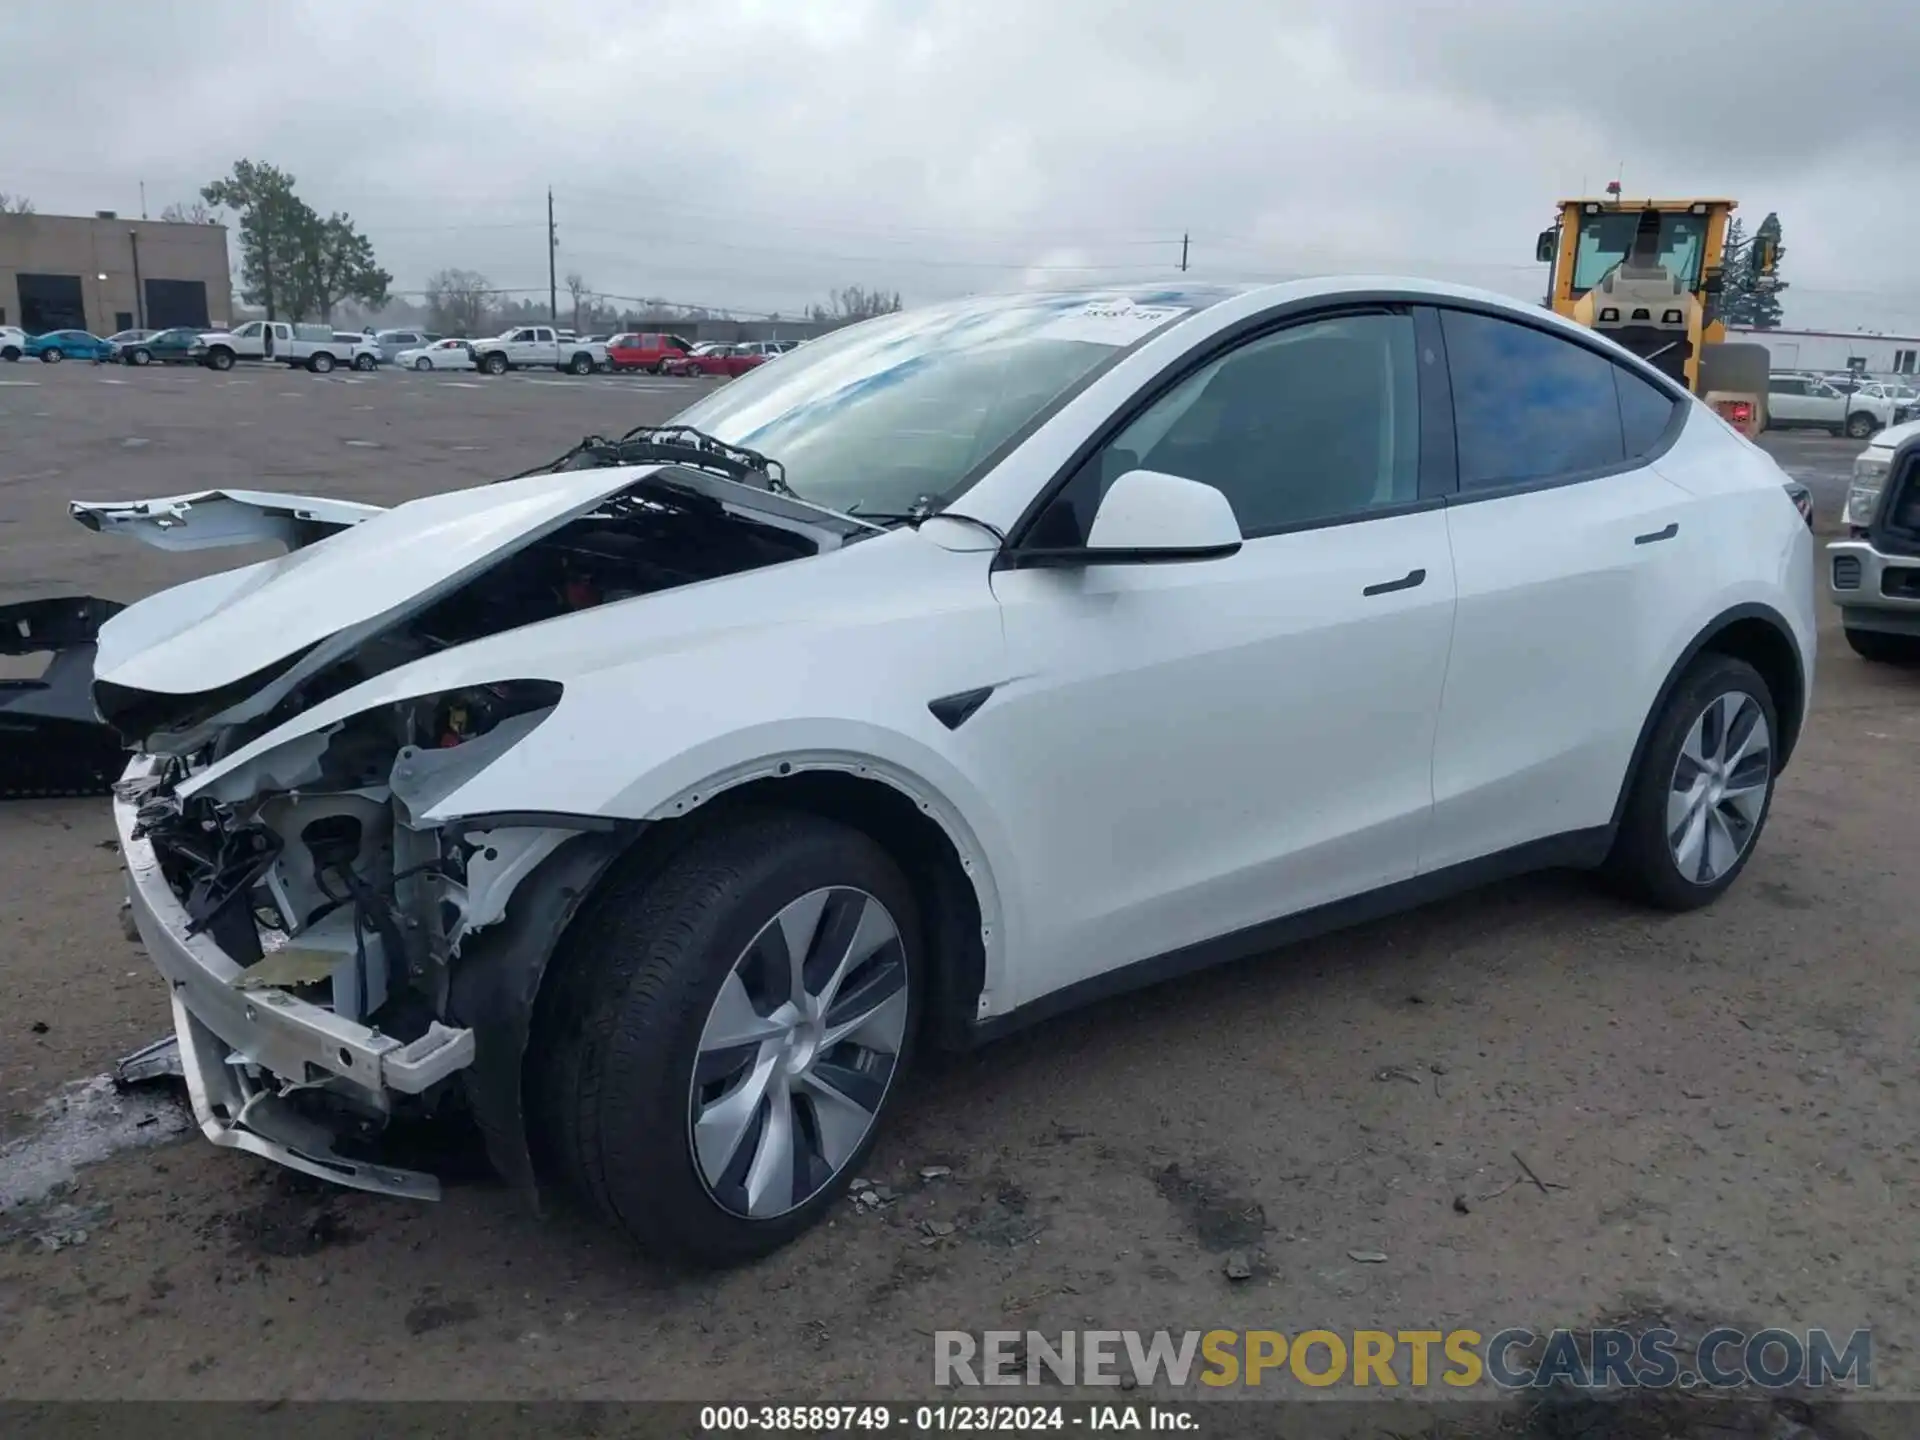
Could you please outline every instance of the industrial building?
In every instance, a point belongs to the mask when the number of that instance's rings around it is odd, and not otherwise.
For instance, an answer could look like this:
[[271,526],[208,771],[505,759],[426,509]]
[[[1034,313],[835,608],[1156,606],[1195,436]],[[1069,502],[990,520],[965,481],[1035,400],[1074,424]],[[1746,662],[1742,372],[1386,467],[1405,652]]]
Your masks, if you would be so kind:
[[18,325],[30,333],[72,328],[104,335],[131,328],[220,327],[231,322],[231,282],[225,225],[125,219],[107,210],[90,217],[0,213],[0,324]]
[[1728,340],[1767,346],[1773,370],[1849,371],[1875,376],[1920,374],[1920,337],[1879,334],[1729,327]]

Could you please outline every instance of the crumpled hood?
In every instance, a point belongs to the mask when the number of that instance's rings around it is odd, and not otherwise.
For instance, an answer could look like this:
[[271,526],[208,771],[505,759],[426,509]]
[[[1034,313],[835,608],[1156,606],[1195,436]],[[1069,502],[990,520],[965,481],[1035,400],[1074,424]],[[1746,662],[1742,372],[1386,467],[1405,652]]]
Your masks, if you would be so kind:
[[[338,518],[347,527],[281,557],[178,586],[125,609],[101,630],[93,684],[94,707],[123,737],[161,751],[184,754],[227,727],[313,701],[308,681],[341,665],[348,684],[437,648],[457,646],[555,614],[816,554],[878,527],[787,496],[677,465],[643,464],[556,471],[423,498],[388,510]],[[243,539],[268,536],[290,507],[317,503],[298,497],[251,496],[244,503],[222,493],[211,512],[215,530]],[[185,549],[177,528],[195,525],[195,508],[137,501],[119,525],[151,543]],[[602,586],[570,567],[602,566],[614,582]],[[443,623],[448,604],[460,609],[451,630]],[[259,520],[251,534],[235,508]],[[428,630],[408,631],[417,616]]]
[[529,542],[649,472],[643,469],[595,469],[542,475],[430,496],[404,504],[287,555],[161,592],[129,607],[102,628],[95,682],[160,694],[195,694],[224,689],[328,639],[379,621],[448,588],[510,547]]

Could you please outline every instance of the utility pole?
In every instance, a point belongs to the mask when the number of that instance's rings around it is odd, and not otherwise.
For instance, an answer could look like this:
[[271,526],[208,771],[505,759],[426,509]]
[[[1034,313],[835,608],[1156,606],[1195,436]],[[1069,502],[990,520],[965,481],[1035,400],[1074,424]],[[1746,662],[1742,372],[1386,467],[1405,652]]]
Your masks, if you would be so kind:
[[141,213],[141,218],[144,220],[148,218],[146,197],[144,181],[139,181]]
[[549,186],[548,201],[550,305],[550,322],[557,325],[557,286],[556,271],[557,231],[555,227],[553,192]]
[[1179,269],[1184,273],[1188,270],[1188,261],[1190,234],[1183,233],[1182,246],[1182,255]]

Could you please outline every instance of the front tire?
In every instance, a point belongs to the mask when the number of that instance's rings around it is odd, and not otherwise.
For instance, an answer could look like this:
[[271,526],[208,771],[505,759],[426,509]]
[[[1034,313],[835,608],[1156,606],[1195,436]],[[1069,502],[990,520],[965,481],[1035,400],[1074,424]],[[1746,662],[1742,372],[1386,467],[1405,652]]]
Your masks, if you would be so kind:
[[892,859],[867,835],[832,821],[798,814],[759,812],[721,822],[693,838],[663,870],[615,872],[569,931],[546,995],[531,1060],[536,1128],[550,1164],[642,1248],[663,1258],[712,1266],[738,1263],[778,1249],[823,1217],[866,1157],[912,1052],[922,961],[918,911],[912,890]]
[[504,354],[494,353],[486,356],[482,360],[480,368],[488,375],[497,376],[505,373],[508,368],[508,363]]
[[1920,636],[1899,635],[1847,627],[1843,631],[1848,644],[1858,656],[1870,662],[1900,664],[1920,662]]
[[152,363],[152,355],[147,349],[137,348],[130,352],[127,358],[129,363],[137,367],[143,367]]
[[22,357],[22,352],[18,346],[8,345],[0,349],[0,359],[10,363],[19,361]]
[[1772,695],[1757,670],[1742,660],[1709,651],[1698,658],[1681,677],[1661,710],[1635,776],[1607,869],[1632,896],[1665,910],[1687,911],[1709,904],[1733,883],[1751,856],[1769,812],[1777,768],[1779,722]]
[[1857,412],[1848,417],[1846,424],[1846,435],[1851,438],[1866,438],[1874,434],[1879,427],[1875,417],[1865,412]]

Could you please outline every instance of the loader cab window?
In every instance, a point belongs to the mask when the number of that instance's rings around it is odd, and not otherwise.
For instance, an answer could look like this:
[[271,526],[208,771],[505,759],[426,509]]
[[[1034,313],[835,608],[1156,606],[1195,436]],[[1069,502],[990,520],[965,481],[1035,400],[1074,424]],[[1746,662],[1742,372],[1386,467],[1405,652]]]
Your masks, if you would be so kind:
[[[1581,216],[1572,286],[1575,295],[1584,294],[1595,286],[1611,268],[1626,258],[1632,248],[1640,212],[1629,210]],[[1661,265],[1690,291],[1699,287],[1708,216],[1662,214],[1659,239],[1659,258]]]

